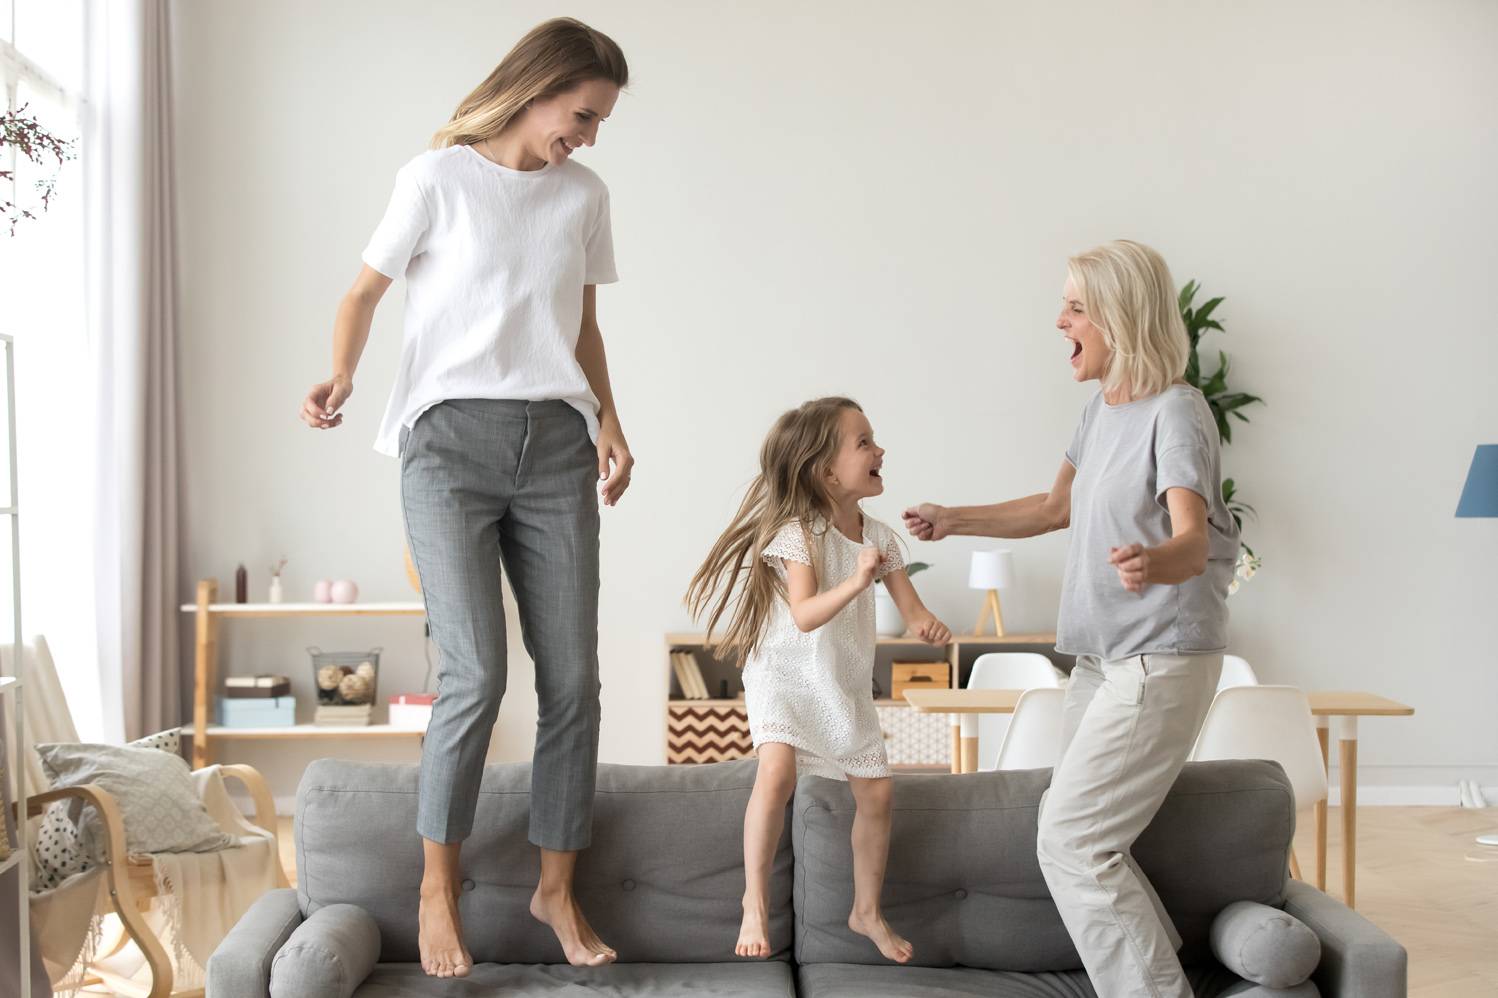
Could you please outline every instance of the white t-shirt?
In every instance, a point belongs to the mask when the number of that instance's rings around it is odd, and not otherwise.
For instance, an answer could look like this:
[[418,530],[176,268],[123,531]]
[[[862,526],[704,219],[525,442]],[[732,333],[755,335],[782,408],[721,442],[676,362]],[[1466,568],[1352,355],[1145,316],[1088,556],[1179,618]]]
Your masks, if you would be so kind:
[[591,438],[598,437],[598,402],[575,355],[581,324],[584,285],[616,282],[607,187],[593,171],[571,160],[534,171],[515,171],[494,163],[470,147],[461,145],[423,153],[400,169],[386,213],[361,256],[366,264],[389,278],[407,277],[402,358],[375,445],[379,452],[398,457],[400,432],[434,404],[458,398],[565,400],[583,415]]

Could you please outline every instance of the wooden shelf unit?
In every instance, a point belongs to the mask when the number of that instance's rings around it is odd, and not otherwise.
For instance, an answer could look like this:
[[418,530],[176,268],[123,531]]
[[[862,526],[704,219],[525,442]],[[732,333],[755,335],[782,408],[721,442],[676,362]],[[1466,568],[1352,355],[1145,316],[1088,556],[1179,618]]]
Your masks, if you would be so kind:
[[182,605],[181,611],[196,615],[193,723],[183,731],[192,735],[192,765],[195,770],[211,762],[210,743],[214,741],[296,739],[303,740],[420,738],[423,731],[382,725],[340,726],[301,724],[284,727],[227,728],[209,723],[210,700],[216,681],[218,626],[223,618],[306,618],[424,616],[425,608],[422,602],[379,602],[346,604],[300,603],[217,603],[218,583],[213,579],[203,579],[198,582],[196,603]]
[[[956,635],[945,646],[933,646],[918,638],[909,636],[881,637],[876,638],[876,656],[880,650],[922,651],[933,661],[945,660],[948,664],[951,689],[961,688],[963,650],[1042,649],[1049,653],[1055,646],[1056,634],[1031,632],[996,635]],[[722,678],[721,673],[734,667],[715,662],[708,657],[705,635],[691,632],[669,632],[665,635],[668,682],[668,693],[664,719],[667,728],[668,762],[672,756],[673,719],[678,725],[684,724],[680,717],[673,718],[673,713],[693,708],[745,716],[743,696],[725,698],[693,699],[671,695],[677,686],[670,660],[671,653],[683,651],[692,652],[701,666],[715,667],[713,680],[708,682],[709,689],[714,689]],[[953,759],[960,759],[960,727],[953,723],[951,737]],[[897,706],[909,709],[908,703],[887,698],[876,699],[877,706]],[[686,736],[684,730],[676,732],[679,741]],[[876,674],[889,671],[876,665]],[[880,688],[887,690],[891,687],[887,681]]]

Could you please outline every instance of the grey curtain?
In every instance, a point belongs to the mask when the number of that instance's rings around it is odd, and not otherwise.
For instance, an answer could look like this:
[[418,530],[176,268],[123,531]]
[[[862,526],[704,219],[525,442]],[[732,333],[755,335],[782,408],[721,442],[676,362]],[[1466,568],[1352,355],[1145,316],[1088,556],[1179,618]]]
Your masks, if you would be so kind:
[[180,723],[185,682],[180,655],[181,543],[181,448],[177,378],[177,255],[174,195],[169,5],[166,0],[98,0],[87,5],[87,130],[89,305],[98,404],[96,517],[96,606],[105,724],[112,741],[130,739]]

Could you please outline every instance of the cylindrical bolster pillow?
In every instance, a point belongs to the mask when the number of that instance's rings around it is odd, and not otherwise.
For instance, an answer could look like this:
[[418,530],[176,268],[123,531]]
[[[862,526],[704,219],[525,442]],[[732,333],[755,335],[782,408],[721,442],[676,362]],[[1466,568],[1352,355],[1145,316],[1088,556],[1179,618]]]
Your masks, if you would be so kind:
[[1220,912],[1212,924],[1210,938],[1212,951],[1225,967],[1246,980],[1269,988],[1288,989],[1305,982],[1319,965],[1321,954],[1320,940],[1308,926],[1286,912],[1258,903],[1244,901],[1231,904]]
[[271,998],[349,998],[368,975],[380,956],[381,942],[379,930],[372,916],[356,905],[333,904],[315,911],[295,930],[274,958],[269,989]]

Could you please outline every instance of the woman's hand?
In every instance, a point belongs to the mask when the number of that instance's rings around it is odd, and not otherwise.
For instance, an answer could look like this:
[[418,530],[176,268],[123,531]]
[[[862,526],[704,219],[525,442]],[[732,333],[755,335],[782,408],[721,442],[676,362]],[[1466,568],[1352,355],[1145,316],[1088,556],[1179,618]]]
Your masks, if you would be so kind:
[[1110,548],[1109,562],[1116,568],[1120,582],[1127,591],[1137,594],[1142,593],[1149,584],[1147,580],[1150,567],[1150,551],[1141,544],[1135,543],[1121,547]]
[[299,415],[304,422],[312,428],[325,429],[340,426],[343,420],[342,414],[338,411],[352,394],[353,390],[352,378],[347,375],[336,375],[329,380],[312,386],[305,399]]
[[946,508],[929,502],[904,510],[903,517],[908,531],[920,541],[938,541],[948,536],[951,532],[945,522]]
[[951,641],[951,633],[949,628],[931,614],[927,612],[909,623],[909,631],[928,644],[935,646],[944,646]]
[[600,426],[597,445],[599,479],[603,480],[601,495],[605,506],[614,506],[629,486],[635,461],[617,423],[610,421]]

